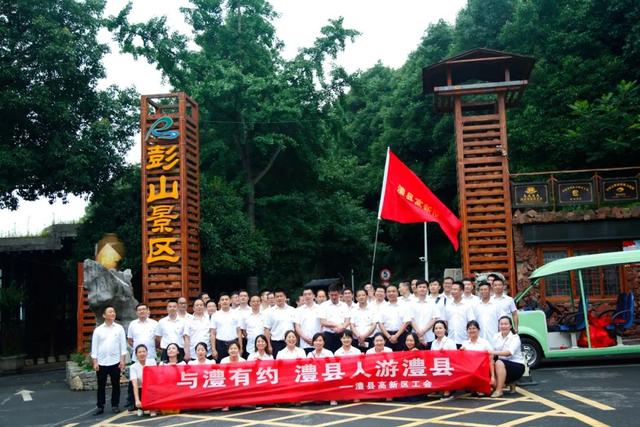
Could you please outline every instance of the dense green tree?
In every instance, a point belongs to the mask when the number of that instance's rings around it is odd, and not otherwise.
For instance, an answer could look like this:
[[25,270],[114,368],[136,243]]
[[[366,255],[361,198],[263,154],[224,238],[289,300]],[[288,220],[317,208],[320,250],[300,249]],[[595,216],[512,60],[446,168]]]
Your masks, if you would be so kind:
[[102,24],[103,0],[89,0],[81,2],[70,0],[32,1],[17,1],[1,0],[0,5],[0,114],[3,124],[0,129],[0,208],[17,209],[19,197],[30,200],[45,196],[51,200],[98,191],[123,168],[125,152],[130,148],[137,119],[133,101],[135,94],[130,90],[119,90],[113,87],[103,90],[97,90],[97,82],[106,76],[101,60],[109,48],[97,42],[96,35]]

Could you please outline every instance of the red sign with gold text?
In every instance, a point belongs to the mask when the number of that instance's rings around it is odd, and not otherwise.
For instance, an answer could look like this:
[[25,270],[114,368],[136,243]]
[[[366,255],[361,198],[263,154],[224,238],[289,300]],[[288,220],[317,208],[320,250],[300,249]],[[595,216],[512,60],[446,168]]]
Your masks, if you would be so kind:
[[143,408],[168,410],[187,409],[204,409],[220,407],[310,401],[351,400],[356,399],[375,399],[423,394],[437,391],[466,389],[486,393],[490,392],[489,353],[469,351],[409,351],[315,359],[306,359],[244,362],[222,365],[185,365],[144,367],[142,402]]

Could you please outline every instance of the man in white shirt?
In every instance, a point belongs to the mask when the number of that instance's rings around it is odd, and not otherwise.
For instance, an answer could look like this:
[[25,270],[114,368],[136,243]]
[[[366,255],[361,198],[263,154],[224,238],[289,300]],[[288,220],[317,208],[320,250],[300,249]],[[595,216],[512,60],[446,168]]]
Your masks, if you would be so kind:
[[368,301],[368,295],[364,289],[360,289],[356,291],[356,297],[358,304],[350,313],[350,325],[354,340],[354,343],[361,351],[365,351],[372,346],[372,339],[377,325],[378,319],[376,311],[372,309]]
[[454,280],[452,277],[445,277],[443,280],[443,295],[447,300],[451,300],[452,299],[451,290]]
[[412,320],[411,322],[413,330],[418,336],[422,344],[429,348],[431,343],[435,338],[433,334],[432,329],[434,322],[439,319],[440,314],[438,306],[434,300],[429,300],[426,298],[427,290],[427,282],[423,280],[419,280],[416,286],[416,295],[417,299],[412,303],[411,308]]
[[229,295],[225,293],[221,293],[219,299],[220,310],[216,311],[211,318],[211,331],[210,340],[212,344],[212,355],[218,362],[228,356],[228,346],[231,342],[238,341],[241,337],[241,333],[236,315],[231,308],[231,300]]
[[504,294],[504,289],[505,287],[504,282],[501,278],[495,277],[492,284],[493,294],[492,300],[498,305],[499,309],[500,317],[504,316],[508,316],[512,318],[514,330],[517,334],[519,321],[518,316],[518,310],[512,297]]
[[245,354],[252,354],[255,350],[255,340],[258,335],[264,334],[264,327],[265,329],[264,318],[265,314],[260,310],[261,306],[261,298],[257,294],[250,297],[250,303],[251,311],[248,315],[241,319],[239,324],[241,331],[247,342],[247,346],[245,350]]
[[231,310],[236,310],[239,305],[239,294],[237,291],[233,291],[230,296],[230,304]]
[[500,310],[498,306],[491,297],[491,285],[487,282],[480,282],[478,289],[480,299],[473,307],[474,315],[480,326],[480,336],[491,343],[495,334],[498,332],[498,323],[500,315]]
[[188,301],[186,297],[180,297],[177,301],[177,315],[179,319],[185,320],[190,318],[193,316],[187,311],[188,307]]
[[350,309],[341,300],[341,287],[336,284],[329,286],[329,300],[324,302],[320,307],[321,324],[325,339],[325,348],[335,353],[336,350],[341,347],[341,343],[339,336],[343,331],[349,327],[350,319]]
[[462,280],[463,288],[463,293],[462,297],[463,301],[473,304],[477,303],[479,301],[479,297],[474,294],[475,288],[473,281],[469,278],[465,278]]
[[379,313],[384,306],[386,306],[387,302],[385,299],[386,295],[386,288],[380,284],[375,287],[374,296],[374,300],[372,304],[371,303],[371,308],[378,313]]
[[[244,318],[250,314],[252,310],[249,304],[249,294],[247,290],[243,289],[238,292],[238,299],[239,303],[234,313],[236,317],[237,325],[239,328],[242,324]],[[242,340],[241,342],[242,348],[246,353],[247,343],[246,337],[242,336]]]
[[161,349],[162,352],[161,359],[166,359],[166,348],[169,344],[174,343],[178,345],[180,352],[180,356],[184,358],[184,344],[182,336],[184,322],[184,318],[179,318],[177,313],[178,305],[177,300],[169,300],[167,303],[167,311],[168,315],[160,320],[157,324],[155,334],[157,347]]
[[93,415],[100,415],[104,413],[105,398],[107,377],[109,377],[112,385],[111,405],[113,413],[119,413],[120,389],[120,374],[125,365],[125,358],[127,354],[127,347],[125,331],[123,327],[115,322],[116,314],[114,307],[108,306],[103,309],[103,316],[104,322],[95,329],[92,337],[91,352],[91,356],[93,363],[93,368],[97,375],[97,408]]
[[313,342],[312,340],[313,336],[321,330],[319,307],[314,301],[314,294],[312,289],[305,287],[302,294],[303,304],[296,309],[295,331],[298,335],[300,340],[299,347],[304,349],[306,354],[307,354],[314,350]]
[[276,289],[274,293],[276,305],[265,312],[265,334],[271,347],[274,359],[278,352],[286,347],[285,339],[285,333],[290,330],[294,330],[294,322],[296,318],[296,313],[295,309],[286,303],[286,292],[282,289]]
[[192,359],[197,359],[197,356],[195,348],[198,343],[202,342],[206,344],[208,349],[207,355],[211,355],[211,344],[210,340],[211,332],[211,323],[209,317],[205,312],[204,303],[201,299],[196,299],[193,304],[193,314],[191,318],[186,320],[183,330],[183,335],[185,350],[184,360],[187,362]]
[[411,294],[410,282],[400,282],[398,286],[398,290],[400,295],[399,297],[399,301],[400,301],[407,304],[413,302],[415,299],[415,295]]
[[352,291],[350,288],[346,288],[343,290],[342,297],[342,301],[346,304],[349,309],[350,310],[355,307],[354,301],[353,298],[354,296]]
[[462,282],[456,281],[451,285],[451,299],[447,301],[442,311],[442,318],[447,322],[448,338],[454,341],[459,349],[463,342],[468,339],[467,330],[467,322],[471,320],[475,320],[471,304],[467,303],[462,300]]
[[440,282],[436,279],[432,278],[428,284],[428,295],[426,296],[426,300],[438,305],[440,310],[444,304],[445,297],[441,294],[442,288]]
[[395,285],[391,284],[386,288],[386,294],[389,301],[380,311],[378,315],[379,328],[384,336],[388,346],[394,351],[402,351],[404,347],[404,342],[405,332],[411,320],[411,315],[408,304],[400,302],[398,298],[398,290]]
[[147,304],[141,303],[136,306],[136,313],[138,318],[130,322],[127,333],[127,340],[129,345],[134,349],[131,358],[133,362],[137,361],[135,353],[135,348],[140,344],[146,344],[148,354],[147,359],[156,359],[155,338],[155,333],[158,323],[157,321],[149,318],[150,313]]

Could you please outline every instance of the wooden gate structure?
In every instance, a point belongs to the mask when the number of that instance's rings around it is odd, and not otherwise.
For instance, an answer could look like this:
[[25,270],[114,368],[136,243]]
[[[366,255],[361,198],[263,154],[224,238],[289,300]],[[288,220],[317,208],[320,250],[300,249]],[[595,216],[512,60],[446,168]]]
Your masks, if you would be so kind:
[[515,289],[516,275],[514,259],[506,119],[506,109],[518,104],[526,87],[535,60],[530,57],[486,49],[473,49],[423,69],[423,93],[434,94],[434,109],[441,112],[454,112],[455,122],[458,188],[460,215],[463,224],[461,239],[462,265],[465,277],[477,273],[498,272],[504,274],[513,293]]
[[183,92],[160,95],[141,96],[142,172],[142,299],[149,307],[154,318],[158,318],[166,313],[166,300],[183,296],[192,299],[201,293],[201,280],[199,228],[200,213],[199,174],[199,146],[198,105]]

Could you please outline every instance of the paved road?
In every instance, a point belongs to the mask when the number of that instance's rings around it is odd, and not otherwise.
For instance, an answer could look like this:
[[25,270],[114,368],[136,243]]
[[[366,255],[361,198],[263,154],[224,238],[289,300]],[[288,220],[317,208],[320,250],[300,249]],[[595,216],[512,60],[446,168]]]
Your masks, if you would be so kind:
[[[124,413],[114,416],[108,413],[100,418],[91,416],[95,403],[95,392],[72,392],[67,389],[62,371],[14,376],[0,377],[0,426],[75,426],[80,427],[96,425],[109,426],[171,426],[175,425],[204,426],[323,426],[327,425],[344,426],[458,426],[578,426],[593,425],[630,426],[639,425],[638,412],[640,405],[640,366],[636,359],[618,362],[565,363],[551,365],[533,372],[533,384],[519,387],[517,392],[500,399],[478,398],[462,395],[452,401],[444,402],[434,398],[425,398],[418,402],[370,402],[343,404],[336,407],[317,405],[244,410],[197,412],[142,418]],[[15,395],[21,390],[30,390],[31,401],[25,401],[23,395]]]

